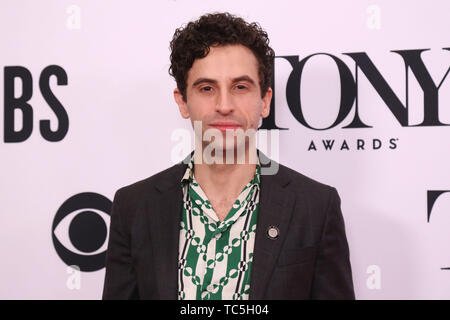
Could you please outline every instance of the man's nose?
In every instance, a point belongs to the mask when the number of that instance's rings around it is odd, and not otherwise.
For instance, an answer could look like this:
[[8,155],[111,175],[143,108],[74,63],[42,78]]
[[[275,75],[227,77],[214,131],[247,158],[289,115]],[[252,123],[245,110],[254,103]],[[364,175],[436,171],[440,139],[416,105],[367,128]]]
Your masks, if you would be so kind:
[[232,99],[231,95],[227,90],[223,90],[219,95],[216,107],[216,111],[221,113],[224,114],[228,114],[232,112],[233,112],[234,108]]

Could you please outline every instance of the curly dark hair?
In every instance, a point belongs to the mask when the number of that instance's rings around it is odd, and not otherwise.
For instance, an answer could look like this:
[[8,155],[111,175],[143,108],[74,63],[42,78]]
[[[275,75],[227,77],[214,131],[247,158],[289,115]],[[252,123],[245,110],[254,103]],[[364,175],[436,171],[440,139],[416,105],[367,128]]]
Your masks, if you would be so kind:
[[215,46],[240,44],[250,49],[257,59],[259,65],[258,69],[261,92],[263,98],[271,84],[272,75],[273,69],[274,51],[269,45],[269,41],[267,33],[256,22],[248,23],[241,18],[226,12],[224,13],[213,13],[202,15],[198,20],[188,23],[185,27],[181,27],[176,30],[170,45],[171,53],[170,57],[171,65],[169,69],[169,74],[174,77],[178,88],[182,94],[184,101],[186,101],[186,87],[187,75],[195,60],[207,56],[211,46]]

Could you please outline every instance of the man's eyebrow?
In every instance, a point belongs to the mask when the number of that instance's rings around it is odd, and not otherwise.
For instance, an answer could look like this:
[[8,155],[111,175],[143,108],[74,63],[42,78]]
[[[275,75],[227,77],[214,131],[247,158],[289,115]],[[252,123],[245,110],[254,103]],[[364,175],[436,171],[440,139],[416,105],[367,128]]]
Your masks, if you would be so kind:
[[199,78],[191,85],[194,87],[198,85],[203,83],[207,83],[216,84],[217,82],[216,80],[207,78]]
[[[212,79],[208,78],[199,78],[191,85],[194,87],[204,83],[217,84],[217,80]],[[233,84],[234,83],[242,81],[245,81],[254,85],[256,84],[254,80],[249,76],[248,75],[244,75],[232,79]]]
[[237,77],[232,80],[233,82],[234,83],[242,81],[245,81],[250,83],[254,85],[255,85],[255,81],[250,77],[247,75],[242,75],[244,76]]

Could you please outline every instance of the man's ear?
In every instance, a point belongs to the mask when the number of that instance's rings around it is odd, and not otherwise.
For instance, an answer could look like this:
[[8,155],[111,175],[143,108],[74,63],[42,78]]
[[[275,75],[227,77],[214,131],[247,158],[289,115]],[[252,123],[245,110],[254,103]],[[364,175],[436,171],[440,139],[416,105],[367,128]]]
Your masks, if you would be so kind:
[[263,103],[262,102],[261,117],[263,118],[267,118],[270,113],[270,107],[272,96],[273,93],[271,88],[268,88],[267,92],[266,90],[266,93],[262,99]]
[[175,102],[176,102],[179,108],[180,113],[182,117],[186,119],[190,117],[190,115],[187,107],[187,103],[184,101],[183,96],[179,89],[177,88],[175,88],[173,93],[174,95]]

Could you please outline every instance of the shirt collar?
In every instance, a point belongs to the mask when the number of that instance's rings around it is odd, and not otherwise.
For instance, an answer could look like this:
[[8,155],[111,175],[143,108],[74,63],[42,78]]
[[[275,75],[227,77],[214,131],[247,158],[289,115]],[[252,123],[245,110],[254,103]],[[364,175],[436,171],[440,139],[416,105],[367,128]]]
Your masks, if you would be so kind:
[[[193,175],[194,173],[194,156],[191,156],[191,158],[188,164],[185,172],[181,180],[182,187],[183,186],[188,182],[191,183],[194,179]],[[257,158],[256,170],[254,175],[252,179],[249,183],[252,185],[259,185],[260,181],[261,167],[259,159],[259,157],[255,157]]]

